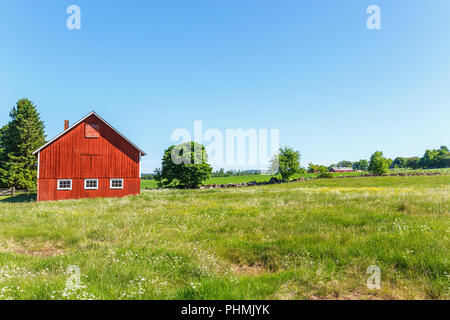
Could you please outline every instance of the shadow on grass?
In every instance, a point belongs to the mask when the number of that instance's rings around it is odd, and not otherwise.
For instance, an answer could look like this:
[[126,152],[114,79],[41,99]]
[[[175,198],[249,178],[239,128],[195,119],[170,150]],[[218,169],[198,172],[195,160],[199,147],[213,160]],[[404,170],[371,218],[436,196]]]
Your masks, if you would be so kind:
[[35,202],[36,200],[36,194],[31,194],[26,193],[24,194],[19,194],[14,196],[4,197],[0,197],[0,202],[3,203],[18,203]]

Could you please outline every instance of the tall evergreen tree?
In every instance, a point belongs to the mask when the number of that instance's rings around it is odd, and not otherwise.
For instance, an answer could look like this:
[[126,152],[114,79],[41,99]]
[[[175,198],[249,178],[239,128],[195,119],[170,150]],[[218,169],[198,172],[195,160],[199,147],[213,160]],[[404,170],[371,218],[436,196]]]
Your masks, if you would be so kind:
[[3,137],[8,128],[8,125],[3,126],[5,127],[0,128],[0,168],[2,168],[2,164],[6,161],[5,152],[5,148],[3,145]]
[[0,180],[3,185],[24,189],[35,189],[37,177],[36,159],[32,152],[37,149],[45,143],[44,124],[41,120],[39,114],[35,105],[27,99],[20,99],[10,112],[10,122],[1,129],[0,138]]

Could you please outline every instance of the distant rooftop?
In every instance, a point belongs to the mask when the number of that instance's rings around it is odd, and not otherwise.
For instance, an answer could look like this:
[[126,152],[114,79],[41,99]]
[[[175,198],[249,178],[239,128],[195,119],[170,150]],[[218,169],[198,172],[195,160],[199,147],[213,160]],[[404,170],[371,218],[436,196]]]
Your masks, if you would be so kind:
[[333,170],[340,171],[353,171],[353,168],[351,167],[332,167]]

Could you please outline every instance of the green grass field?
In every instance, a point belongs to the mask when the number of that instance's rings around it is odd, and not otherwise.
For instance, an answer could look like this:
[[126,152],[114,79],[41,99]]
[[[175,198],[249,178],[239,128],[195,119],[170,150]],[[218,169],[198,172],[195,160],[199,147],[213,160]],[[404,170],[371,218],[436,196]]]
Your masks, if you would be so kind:
[[[207,180],[202,184],[206,185],[219,184],[240,183],[254,181],[258,182],[262,182],[269,181],[272,175],[249,175],[247,176],[218,177],[213,177]],[[392,169],[389,173],[404,173],[402,172],[410,173],[421,172],[440,172],[444,174],[450,174],[450,169],[441,169],[421,170],[399,169]],[[157,188],[157,184],[155,180],[141,180],[141,189],[153,189]],[[359,176],[368,172],[353,172],[351,173],[333,173],[333,177],[344,176]],[[300,177],[311,178],[315,178],[319,175],[316,173],[307,173],[302,175],[295,175],[290,179],[296,179]],[[281,179],[279,174],[276,178]]]
[[[203,190],[150,190],[136,196],[119,199],[95,199],[40,203],[14,203],[14,198],[0,198],[0,299],[388,299],[449,299],[450,205],[450,175],[435,176],[377,177],[350,179],[325,179],[255,187]],[[69,265],[79,266],[81,273],[81,287],[76,290],[65,290],[65,283],[69,276],[66,272]],[[367,269],[371,264],[381,268],[381,290],[367,289]],[[31,200],[22,194],[22,201]]]
[[[218,184],[238,183],[254,181],[259,182],[269,181],[272,176],[266,175],[253,175],[249,176],[244,176],[222,177],[213,177],[205,181],[203,185]],[[141,189],[153,189],[157,188],[156,180],[141,180]]]
[[[245,176],[241,176],[221,177],[212,177],[205,181],[203,185],[221,184],[238,183],[249,182],[253,181],[260,182],[265,182],[270,180],[273,175],[249,175]],[[157,184],[155,180],[141,180],[141,189],[157,189]],[[307,173],[302,175],[298,174],[293,176],[291,179],[296,179],[300,177],[311,178],[315,178],[319,175],[316,173]],[[334,173],[333,176],[344,176],[342,175],[351,176],[357,176],[365,173],[353,172],[355,173]],[[279,179],[281,179],[281,175],[274,175]]]

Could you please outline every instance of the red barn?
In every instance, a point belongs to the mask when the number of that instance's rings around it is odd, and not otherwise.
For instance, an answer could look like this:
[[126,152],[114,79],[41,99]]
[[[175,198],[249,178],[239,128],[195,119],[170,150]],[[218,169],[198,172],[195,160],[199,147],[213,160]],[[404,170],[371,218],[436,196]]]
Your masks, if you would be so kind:
[[103,197],[120,197],[140,193],[140,160],[145,153],[94,112],[92,112],[69,128],[69,121],[65,121],[63,132],[34,152],[38,160],[38,172],[37,201]]

